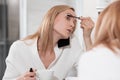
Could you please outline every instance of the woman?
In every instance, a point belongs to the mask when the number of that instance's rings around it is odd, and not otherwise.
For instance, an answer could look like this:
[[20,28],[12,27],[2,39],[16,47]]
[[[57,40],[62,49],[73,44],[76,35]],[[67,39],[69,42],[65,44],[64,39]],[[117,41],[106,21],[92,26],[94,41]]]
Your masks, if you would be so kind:
[[[6,60],[7,67],[4,75],[3,80],[27,80],[36,80],[36,70],[53,70],[54,72],[54,76],[59,80],[63,80],[65,77],[70,76],[75,76],[76,72],[75,69],[77,61],[83,50],[81,46],[80,47],[75,36],[73,35],[72,35],[75,29],[76,25],[76,17],[74,9],[72,7],[65,5],[57,5],[55,6],[49,10],[43,19],[41,26],[35,34],[29,36],[22,40],[19,40],[13,43],[10,49],[9,54]],[[87,47],[88,50],[90,45],[91,45],[91,41],[88,41],[90,37],[90,35],[93,25],[94,25],[92,20],[89,18],[87,18],[81,17],[81,25],[84,30],[84,34],[86,41],[89,45]],[[67,40],[67,42],[66,44],[62,44],[66,42],[65,40]],[[30,71],[29,70],[30,68],[34,69]],[[85,24],[87,23],[88,25]],[[70,39],[70,43],[69,41]]]
[[120,1],[116,1],[111,4],[101,12],[98,18],[98,19],[95,30],[95,41],[93,45],[94,45],[92,49],[86,53],[81,56],[79,64],[79,69],[78,69],[79,74],[78,74],[80,78],[79,80],[120,80]]

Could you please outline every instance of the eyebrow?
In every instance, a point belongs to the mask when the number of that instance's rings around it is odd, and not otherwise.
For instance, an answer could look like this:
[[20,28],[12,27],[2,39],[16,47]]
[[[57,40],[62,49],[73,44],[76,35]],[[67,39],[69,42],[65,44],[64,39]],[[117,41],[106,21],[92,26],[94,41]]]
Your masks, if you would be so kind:
[[[71,15],[73,14],[67,13],[67,16],[70,17],[75,18],[74,21],[77,22],[76,17],[76,16]],[[77,17],[77,19],[78,19],[78,18]]]

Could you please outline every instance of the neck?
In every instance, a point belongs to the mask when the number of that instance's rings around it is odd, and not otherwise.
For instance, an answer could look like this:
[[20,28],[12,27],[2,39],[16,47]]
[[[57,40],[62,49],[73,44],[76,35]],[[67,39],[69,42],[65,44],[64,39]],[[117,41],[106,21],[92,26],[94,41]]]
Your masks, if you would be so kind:
[[[38,37],[37,46],[38,52],[41,54],[46,55],[46,52],[48,54],[49,53],[50,54],[54,52],[54,49],[51,49],[51,46],[47,46],[47,50],[46,48],[45,52],[43,51],[42,50],[43,47],[41,43],[41,39],[39,38]],[[53,41],[53,46],[55,46],[57,42]]]
[[[58,41],[58,40],[62,39],[60,37],[60,35],[59,35],[53,31],[53,47],[55,47]],[[38,38],[38,44],[37,42],[38,50],[42,51],[39,49],[42,49],[41,40],[42,39]],[[51,50],[51,46],[48,46],[47,49],[46,53],[48,51],[52,52],[52,51],[55,49]]]
[[59,35],[55,32],[53,32],[53,46],[55,47],[57,43],[61,38],[60,39],[60,35]]

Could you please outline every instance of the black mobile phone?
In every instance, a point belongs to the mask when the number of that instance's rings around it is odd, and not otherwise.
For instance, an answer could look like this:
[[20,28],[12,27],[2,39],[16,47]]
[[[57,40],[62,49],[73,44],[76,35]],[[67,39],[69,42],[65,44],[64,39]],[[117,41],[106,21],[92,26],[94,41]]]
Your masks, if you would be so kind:
[[66,39],[60,39],[58,42],[58,46],[59,48],[62,47],[70,45],[70,38]]

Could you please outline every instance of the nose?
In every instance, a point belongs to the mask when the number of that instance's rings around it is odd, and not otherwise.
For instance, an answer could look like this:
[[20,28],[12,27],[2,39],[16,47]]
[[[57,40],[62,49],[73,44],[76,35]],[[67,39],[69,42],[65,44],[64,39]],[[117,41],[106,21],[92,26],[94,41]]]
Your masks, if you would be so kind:
[[75,28],[75,24],[73,20],[70,21],[70,26],[74,29]]

